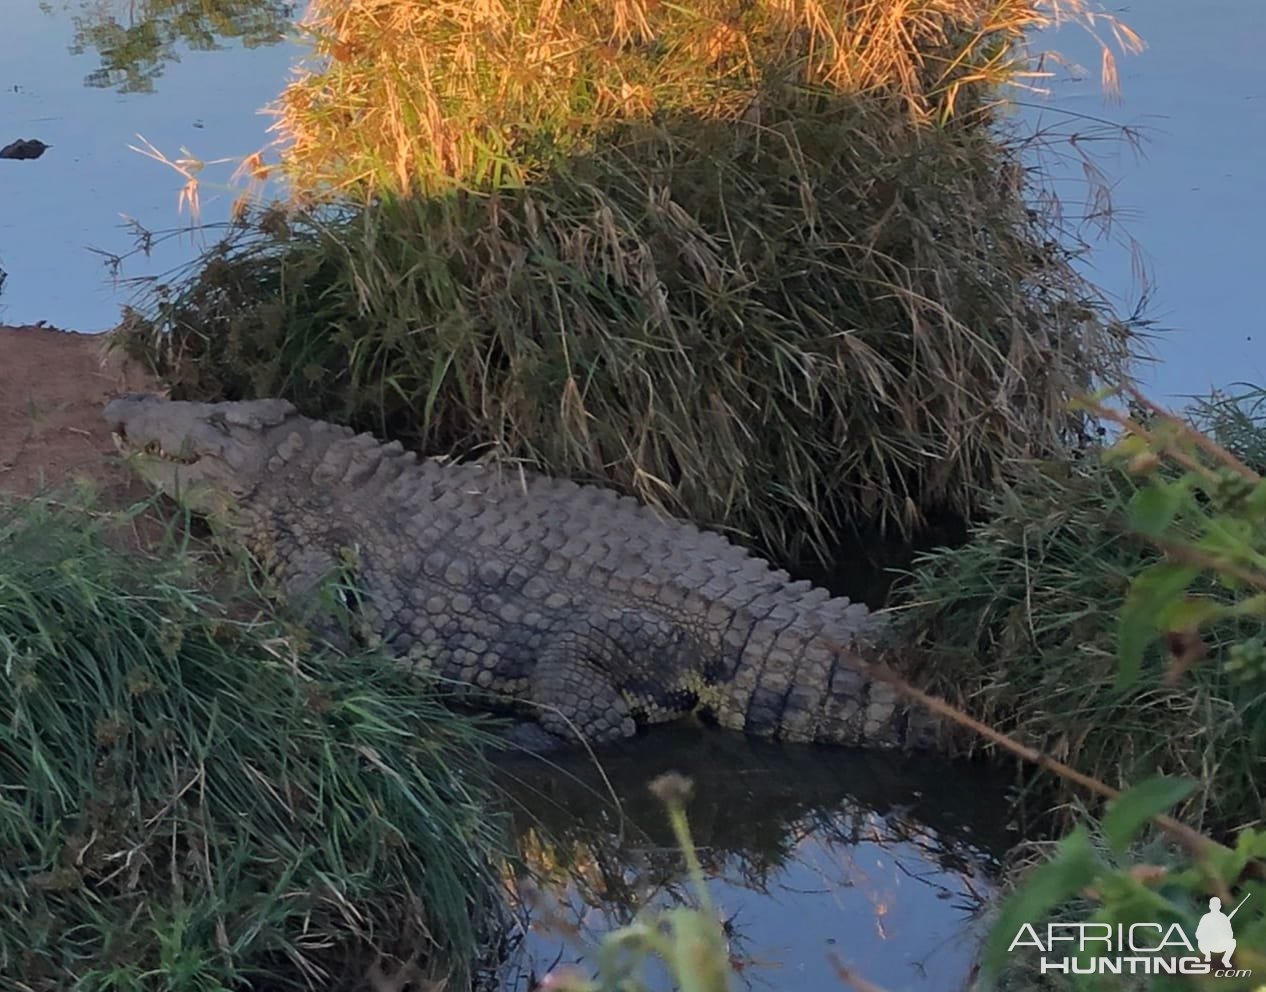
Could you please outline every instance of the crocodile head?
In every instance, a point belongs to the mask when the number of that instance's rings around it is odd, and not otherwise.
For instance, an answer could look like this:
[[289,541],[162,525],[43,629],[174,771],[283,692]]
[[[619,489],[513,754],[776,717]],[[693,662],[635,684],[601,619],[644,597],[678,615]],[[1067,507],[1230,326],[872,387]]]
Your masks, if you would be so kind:
[[240,501],[251,494],[267,474],[268,460],[288,430],[283,424],[297,413],[290,402],[277,399],[213,403],[171,401],[147,394],[129,394],[108,402],[103,415],[113,428],[116,446],[127,456],[130,466],[148,483],[200,513],[215,516],[230,515]]

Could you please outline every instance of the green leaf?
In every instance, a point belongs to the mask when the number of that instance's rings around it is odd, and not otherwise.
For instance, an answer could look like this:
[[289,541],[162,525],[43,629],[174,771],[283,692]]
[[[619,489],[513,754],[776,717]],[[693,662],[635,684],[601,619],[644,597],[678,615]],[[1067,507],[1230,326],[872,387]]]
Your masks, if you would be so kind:
[[1206,597],[1189,597],[1172,602],[1160,611],[1158,627],[1165,631],[1196,631],[1209,622],[1223,617],[1233,612],[1232,608]]
[[1266,592],[1243,599],[1226,612],[1239,616],[1253,616],[1266,617]]
[[1250,494],[1246,497],[1243,505],[1246,512],[1250,513],[1259,519],[1266,515],[1266,478],[1255,484]]
[[1252,553],[1252,543],[1255,535],[1252,524],[1246,520],[1223,514],[1208,520],[1204,536],[1196,546],[1218,557],[1237,563],[1249,560]]
[[730,985],[731,971],[725,938],[717,921],[701,911],[680,909],[670,912],[672,941],[671,971],[681,992],[726,992]]
[[1136,492],[1129,502],[1128,515],[1130,527],[1147,536],[1159,536],[1170,526],[1187,497],[1187,488],[1179,483],[1151,484]]
[[1155,776],[1133,787],[1109,803],[1102,822],[1103,832],[1111,848],[1119,854],[1124,852],[1142,826],[1154,816],[1167,810],[1192,793],[1197,784],[1194,780]]
[[1115,683],[1118,689],[1126,688],[1136,680],[1141,669],[1142,659],[1147,646],[1154,638],[1157,630],[1149,614],[1130,612],[1127,608],[1123,608],[1118,628],[1118,665]]
[[1103,452],[1103,460],[1127,460],[1150,450],[1147,442],[1137,435],[1129,434],[1119,439]]
[[1032,872],[1024,886],[1004,901],[987,941],[983,969],[986,979],[994,978],[1005,961],[1010,947],[1023,924],[1039,925],[1050,910],[1079,893],[1094,881],[1099,871],[1099,865],[1084,826],[1079,825],[1061,841],[1053,858]]
[[1173,563],[1167,561],[1150,565],[1137,574],[1132,581],[1126,598],[1138,605],[1150,608],[1158,613],[1162,608],[1182,594],[1199,573],[1197,566]]
[[1127,687],[1137,679],[1145,649],[1161,630],[1160,621],[1162,614],[1185,590],[1198,574],[1198,569],[1192,566],[1161,562],[1144,569],[1133,580],[1121,610],[1118,628],[1118,667],[1116,684],[1119,689]]
[[1266,832],[1255,831],[1251,828],[1243,828],[1236,838],[1236,851],[1247,859],[1266,857]]
[[433,423],[436,401],[447,378],[455,356],[450,350],[448,353],[434,360],[431,369],[431,377],[422,412],[422,424],[428,427]]
[[1103,404],[1105,400],[1112,399],[1120,392],[1120,387],[1114,386],[1105,386],[1087,395],[1074,397],[1068,401],[1067,408],[1074,411],[1085,410],[1093,411],[1097,407]]

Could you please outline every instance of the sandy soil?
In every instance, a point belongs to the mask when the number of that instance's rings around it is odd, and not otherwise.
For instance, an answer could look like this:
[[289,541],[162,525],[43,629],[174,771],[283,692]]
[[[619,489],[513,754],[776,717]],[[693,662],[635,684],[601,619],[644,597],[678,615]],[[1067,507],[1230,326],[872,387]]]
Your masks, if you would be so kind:
[[26,497],[40,491],[63,489],[81,478],[96,483],[103,499],[113,506],[145,496],[145,489],[117,465],[110,433],[101,415],[103,405],[115,393],[155,388],[139,370],[118,356],[105,357],[102,336],[71,333],[45,327],[0,327],[0,489]]

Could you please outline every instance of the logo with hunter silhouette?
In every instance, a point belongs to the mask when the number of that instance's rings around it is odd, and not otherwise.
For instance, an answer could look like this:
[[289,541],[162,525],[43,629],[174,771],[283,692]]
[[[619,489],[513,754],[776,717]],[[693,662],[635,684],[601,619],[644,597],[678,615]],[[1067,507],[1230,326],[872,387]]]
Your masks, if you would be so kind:
[[1231,920],[1250,898],[1247,894],[1228,914],[1223,912],[1220,898],[1209,898],[1208,911],[1199,920],[1193,936],[1182,924],[1141,921],[1130,923],[1051,921],[1043,930],[1032,924],[1022,924],[1007,951],[1028,947],[1038,952],[1041,973],[1057,972],[1069,975],[1210,975],[1217,978],[1248,978],[1252,970],[1235,968],[1231,960],[1237,945]]
[[1222,966],[1228,969],[1232,968],[1231,956],[1236,946],[1231,920],[1250,896],[1246,895],[1230,914],[1221,913],[1221,901],[1217,896],[1209,899],[1209,912],[1202,917],[1197,926],[1196,933],[1197,946],[1208,962],[1212,955],[1222,954]]

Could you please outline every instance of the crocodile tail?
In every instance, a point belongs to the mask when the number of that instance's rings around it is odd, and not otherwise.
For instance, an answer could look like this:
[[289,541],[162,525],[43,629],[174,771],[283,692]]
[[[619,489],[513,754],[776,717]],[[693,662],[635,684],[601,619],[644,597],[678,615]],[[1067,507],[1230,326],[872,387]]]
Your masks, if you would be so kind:
[[878,660],[886,625],[864,606],[822,593],[777,605],[750,628],[717,714],[720,724],[756,736],[795,742],[813,742],[872,747],[926,746],[930,743],[927,718],[907,704],[892,685],[867,675],[865,663]]

